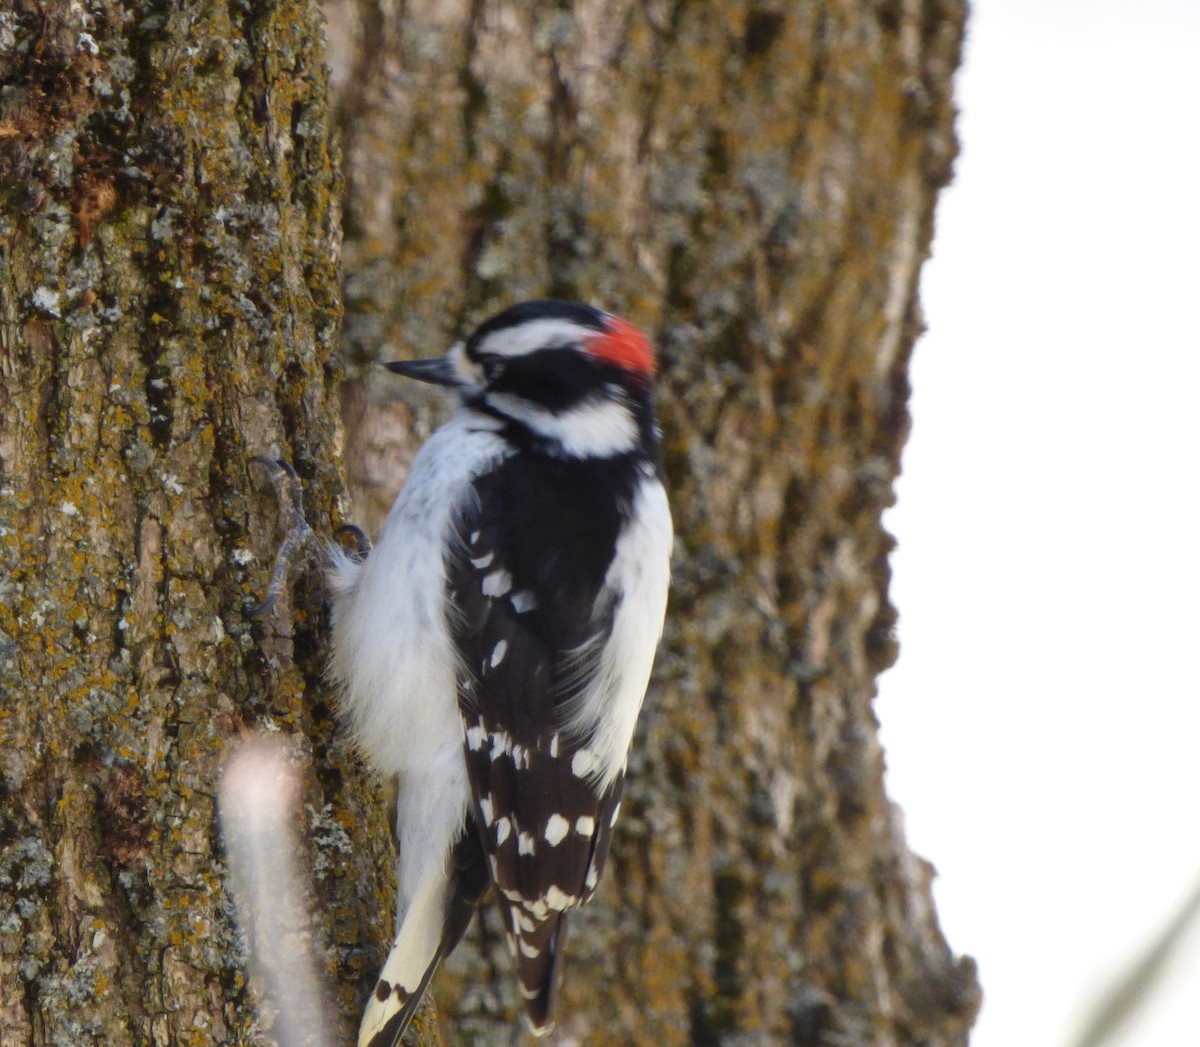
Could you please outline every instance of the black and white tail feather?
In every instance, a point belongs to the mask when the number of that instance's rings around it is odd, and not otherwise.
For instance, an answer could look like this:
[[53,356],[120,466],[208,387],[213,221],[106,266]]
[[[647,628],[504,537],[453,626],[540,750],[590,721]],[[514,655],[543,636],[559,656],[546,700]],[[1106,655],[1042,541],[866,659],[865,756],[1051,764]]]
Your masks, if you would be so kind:
[[658,466],[658,436],[652,409],[653,354],[644,336],[625,321],[575,302],[526,302],[492,318],[442,359],[388,365],[396,372],[451,388],[459,410],[422,448],[372,554],[360,563],[335,553],[332,675],[340,687],[357,741],[382,773],[398,776],[399,924],[396,939],[362,1020],[359,1047],[395,1047],[440,961],[456,946],[490,886],[499,904],[529,1026],[538,1035],[551,1029],[569,913],[590,898],[602,873],[619,807],[627,754],[663,623],[673,529]]

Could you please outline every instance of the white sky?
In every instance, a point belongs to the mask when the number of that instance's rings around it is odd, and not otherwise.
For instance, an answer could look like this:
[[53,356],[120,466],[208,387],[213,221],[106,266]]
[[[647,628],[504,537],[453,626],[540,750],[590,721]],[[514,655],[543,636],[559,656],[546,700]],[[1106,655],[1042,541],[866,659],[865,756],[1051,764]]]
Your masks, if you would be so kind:
[[[966,66],[959,79],[961,153],[955,185],[940,200],[935,255],[922,280],[929,329],[913,359],[913,432],[889,526],[898,537],[892,597],[900,610],[901,662],[882,679],[880,700],[892,795],[905,809],[910,844],[940,870],[935,893],[950,944],[978,959],[986,1000],[972,1047],[1065,1047],[1094,994],[1134,956],[1200,878],[1200,527],[1200,326],[1200,3],[1195,0],[977,0],[973,7]],[[1117,1042],[1123,1047],[1177,1047],[1200,1043],[1200,939],[1198,932],[1152,1009]]]

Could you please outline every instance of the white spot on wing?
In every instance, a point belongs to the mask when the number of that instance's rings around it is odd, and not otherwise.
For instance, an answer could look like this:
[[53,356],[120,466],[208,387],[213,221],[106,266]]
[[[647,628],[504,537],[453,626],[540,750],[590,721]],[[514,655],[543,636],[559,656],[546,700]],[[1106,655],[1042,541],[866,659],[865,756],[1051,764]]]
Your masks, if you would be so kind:
[[481,570],[490,566],[494,559],[494,552],[489,552],[482,557],[470,559],[472,566]]
[[484,819],[485,826],[491,826],[494,814],[493,803],[490,795],[480,800],[479,806]]
[[619,813],[621,804],[618,802],[614,807],[611,815],[609,824],[610,828],[615,826]]
[[510,591],[512,586],[512,577],[510,573],[502,568],[487,575],[482,582],[481,590],[484,596],[493,597],[501,597]]
[[545,895],[545,900],[549,909],[556,911],[564,911],[576,905],[578,901],[576,896],[567,894],[555,885],[551,885]]
[[503,844],[510,834],[511,828],[509,817],[502,817],[496,823],[497,846]]
[[507,641],[502,639],[494,647],[489,660],[489,666],[494,669],[501,663],[507,653],[508,645]]
[[535,852],[535,844],[532,835],[526,832],[520,832],[518,836],[518,854],[526,854],[533,855]]
[[526,613],[536,609],[539,605],[535,594],[529,590],[522,590],[513,594],[510,599],[514,611],[518,614]]
[[573,774],[578,777],[585,778],[594,770],[597,764],[596,756],[590,749],[582,748],[575,753],[572,759],[571,768]]
[[589,837],[593,835],[595,830],[595,819],[590,816],[582,816],[575,822],[575,830],[578,834]]
[[527,943],[524,939],[520,939],[519,943],[519,947],[521,954],[529,958],[535,958],[540,955],[540,949]]
[[536,899],[531,901],[525,901],[523,904],[525,909],[533,916],[535,920],[544,921],[547,916],[549,911],[546,902],[542,899]]
[[555,812],[549,819],[544,830],[544,837],[551,846],[557,846],[566,836],[569,830],[569,823],[566,818]]
[[466,732],[466,738],[470,751],[479,751],[483,746],[487,737],[487,733],[486,729],[480,724],[469,728]]
[[501,756],[511,753],[512,747],[512,737],[505,731],[499,731],[491,734],[491,759],[493,762]]

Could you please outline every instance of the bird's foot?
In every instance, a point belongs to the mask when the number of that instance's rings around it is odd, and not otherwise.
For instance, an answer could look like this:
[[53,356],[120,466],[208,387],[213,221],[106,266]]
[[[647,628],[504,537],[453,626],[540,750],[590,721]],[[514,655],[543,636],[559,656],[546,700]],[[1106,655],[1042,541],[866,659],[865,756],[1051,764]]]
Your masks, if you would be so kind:
[[274,485],[280,505],[287,515],[287,533],[277,552],[265,600],[247,611],[248,616],[261,616],[273,607],[287,585],[292,561],[299,552],[309,556],[316,538],[304,515],[301,481],[289,461],[256,455],[250,460],[266,467]]
[[[317,537],[308,523],[304,514],[301,481],[292,465],[286,460],[256,455],[250,460],[267,468],[281,507],[287,515],[287,532],[277,551],[265,600],[247,611],[249,616],[260,616],[272,608],[287,586],[292,563],[299,553],[303,559],[310,559],[318,545]],[[365,532],[355,525],[343,525],[334,532],[334,538],[350,558],[360,564],[371,551],[372,545]]]
[[334,530],[334,538],[352,560],[356,563],[360,563],[365,560],[372,548],[372,543],[363,530],[355,525],[344,525]]

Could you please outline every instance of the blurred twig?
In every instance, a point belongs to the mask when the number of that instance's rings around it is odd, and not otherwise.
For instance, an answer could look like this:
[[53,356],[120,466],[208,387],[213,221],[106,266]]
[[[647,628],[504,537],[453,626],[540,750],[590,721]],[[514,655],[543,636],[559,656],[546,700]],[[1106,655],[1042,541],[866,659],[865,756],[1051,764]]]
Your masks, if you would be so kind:
[[249,942],[251,975],[262,985],[261,1021],[281,1047],[325,1047],[329,1044],[326,995],[314,956],[311,906],[296,860],[298,841],[292,829],[300,786],[293,759],[283,745],[260,736],[236,745],[225,762],[220,789],[220,813],[239,918]]
[[1081,1033],[1071,1042],[1071,1047],[1100,1047],[1111,1039],[1125,1023],[1148,1003],[1154,989],[1161,979],[1177,947],[1200,915],[1200,880],[1189,895],[1140,957],[1102,992],[1091,1010],[1082,1023]]

